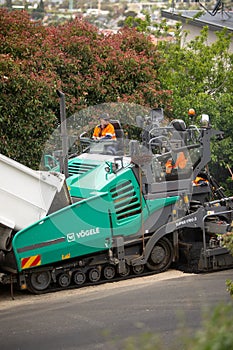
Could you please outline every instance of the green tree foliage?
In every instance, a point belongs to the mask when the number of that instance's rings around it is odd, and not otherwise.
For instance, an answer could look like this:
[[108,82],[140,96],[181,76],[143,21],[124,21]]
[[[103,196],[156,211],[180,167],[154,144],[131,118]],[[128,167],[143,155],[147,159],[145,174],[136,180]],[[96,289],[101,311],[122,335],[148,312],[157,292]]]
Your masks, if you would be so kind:
[[[228,234],[223,235],[223,243],[227,248],[230,252],[233,257],[233,227],[231,227],[231,232],[226,233]],[[227,289],[231,296],[233,297],[233,281],[231,280],[227,280],[226,283]]]
[[133,27],[137,29],[140,32],[145,32],[149,31],[148,28],[151,24],[151,19],[149,14],[147,12],[145,15],[145,19],[131,15],[127,16],[127,17],[124,22],[125,25],[131,28]]
[[159,67],[159,78],[162,88],[172,90],[173,94],[173,109],[170,117],[183,118],[188,124],[197,122],[194,120],[190,121],[187,114],[188,108],[195,108],[197,116],[204,113],[209,115],[213,127],[224,131],[225,137],[223,141],[214,143],[213,150],[214,171],[218,179],[223,182],[228,176],[229,185],[232,192],[232,181],[226,168],[226,164],[232,166],[233,162],[233,128],[232,124],[233,106],[233,55],[229,50],[230,43],[232,36],[225,31],[217,32],[216,41],[209,45],[208,40],[208,27],[202,29],[201,34],[185,46],[181,47],[181,39],[179,29],[176,33],[175,40],[172,42],[161,41],[159,48],[164,59],[164,64]]
[[160,83],[157,78],[157,71],[162,62],[157,49],[144,34],[140,33],[133,29],[127,28],[115,35],[102,35],[96,28],[80,19],[76,19],[63,25],[44,27],[38,22],[31,22],[25,11],[9,11],[1,8],[0,13],[0,87],[1,91],[0,100],[0,152],[32,167],[37,167],[39,162],[44,143],[59,120],[59,103],[56,93],[56,89],[60,89],[66,94],[67,116],[86,107],[106,102],[121,102],[134,103],[149,107],[165,106],[170,107],[170,92],[161,90]]

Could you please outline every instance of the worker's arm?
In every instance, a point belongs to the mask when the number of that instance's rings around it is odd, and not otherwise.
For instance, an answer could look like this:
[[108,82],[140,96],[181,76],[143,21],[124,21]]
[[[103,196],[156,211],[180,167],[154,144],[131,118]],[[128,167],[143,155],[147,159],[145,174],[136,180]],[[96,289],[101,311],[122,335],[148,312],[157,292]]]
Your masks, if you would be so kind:
[[100,133],[100,127],[98,126],[96,126],[93,133],[92,137],[95,141],[96,140],[100,139],[99,135]]

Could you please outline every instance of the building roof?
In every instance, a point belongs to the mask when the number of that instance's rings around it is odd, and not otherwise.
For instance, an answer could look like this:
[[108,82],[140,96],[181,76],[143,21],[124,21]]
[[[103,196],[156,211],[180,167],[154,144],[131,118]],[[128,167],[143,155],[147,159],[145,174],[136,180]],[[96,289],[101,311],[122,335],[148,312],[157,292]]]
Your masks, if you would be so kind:
[[177,10],[173,9],[168,11],[163,9],[161,12],[162,17],[176,21],[183,22],[183,23],[188,21],[188,23],[195,26],[202,27],[208,25],[209,29],[213,31],[220,31],[224,28],[228,28],[228,31],[233,32],[233,11],[225,11],[217,13],[213,16],[207,12],[203,13],[200,17],[196,18],[194,17],[200,13],[200,11],[188,10]]

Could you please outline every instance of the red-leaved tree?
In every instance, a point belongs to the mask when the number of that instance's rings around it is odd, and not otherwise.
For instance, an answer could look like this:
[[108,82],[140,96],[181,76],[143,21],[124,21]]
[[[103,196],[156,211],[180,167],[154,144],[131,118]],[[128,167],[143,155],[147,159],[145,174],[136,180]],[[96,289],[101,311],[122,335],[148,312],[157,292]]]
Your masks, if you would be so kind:
[[104,103],[117,102],[133,103],[152,108],[161,107],[170,108],[170,91],[162,91],[157,76],[157,71],[162,62],[156,47],[152,43],[149,38],[133,29],[122,29],[119,33],[104,35],[98,29],[81,19],[77,19],[58,26],[45,27],[39,22],[32,22],[25,11],[9,11],[0,8],[0,87],[1,91],[0,100],[0,152],[21,162],[31,167],[38,167],[44,143],[48,138],[53,129],[59,122],[59,103],[56,90],[61,89],[66,95],[67,116],[87,107]]

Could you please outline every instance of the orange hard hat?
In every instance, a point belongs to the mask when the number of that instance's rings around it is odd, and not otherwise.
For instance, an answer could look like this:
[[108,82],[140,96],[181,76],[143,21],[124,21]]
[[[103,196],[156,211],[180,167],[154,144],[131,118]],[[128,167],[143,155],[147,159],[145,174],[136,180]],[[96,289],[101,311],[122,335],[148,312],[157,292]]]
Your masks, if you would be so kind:
[[196,114],[194,109],[192,108],[191,107],[188,111],[188,115],[195,115]]

